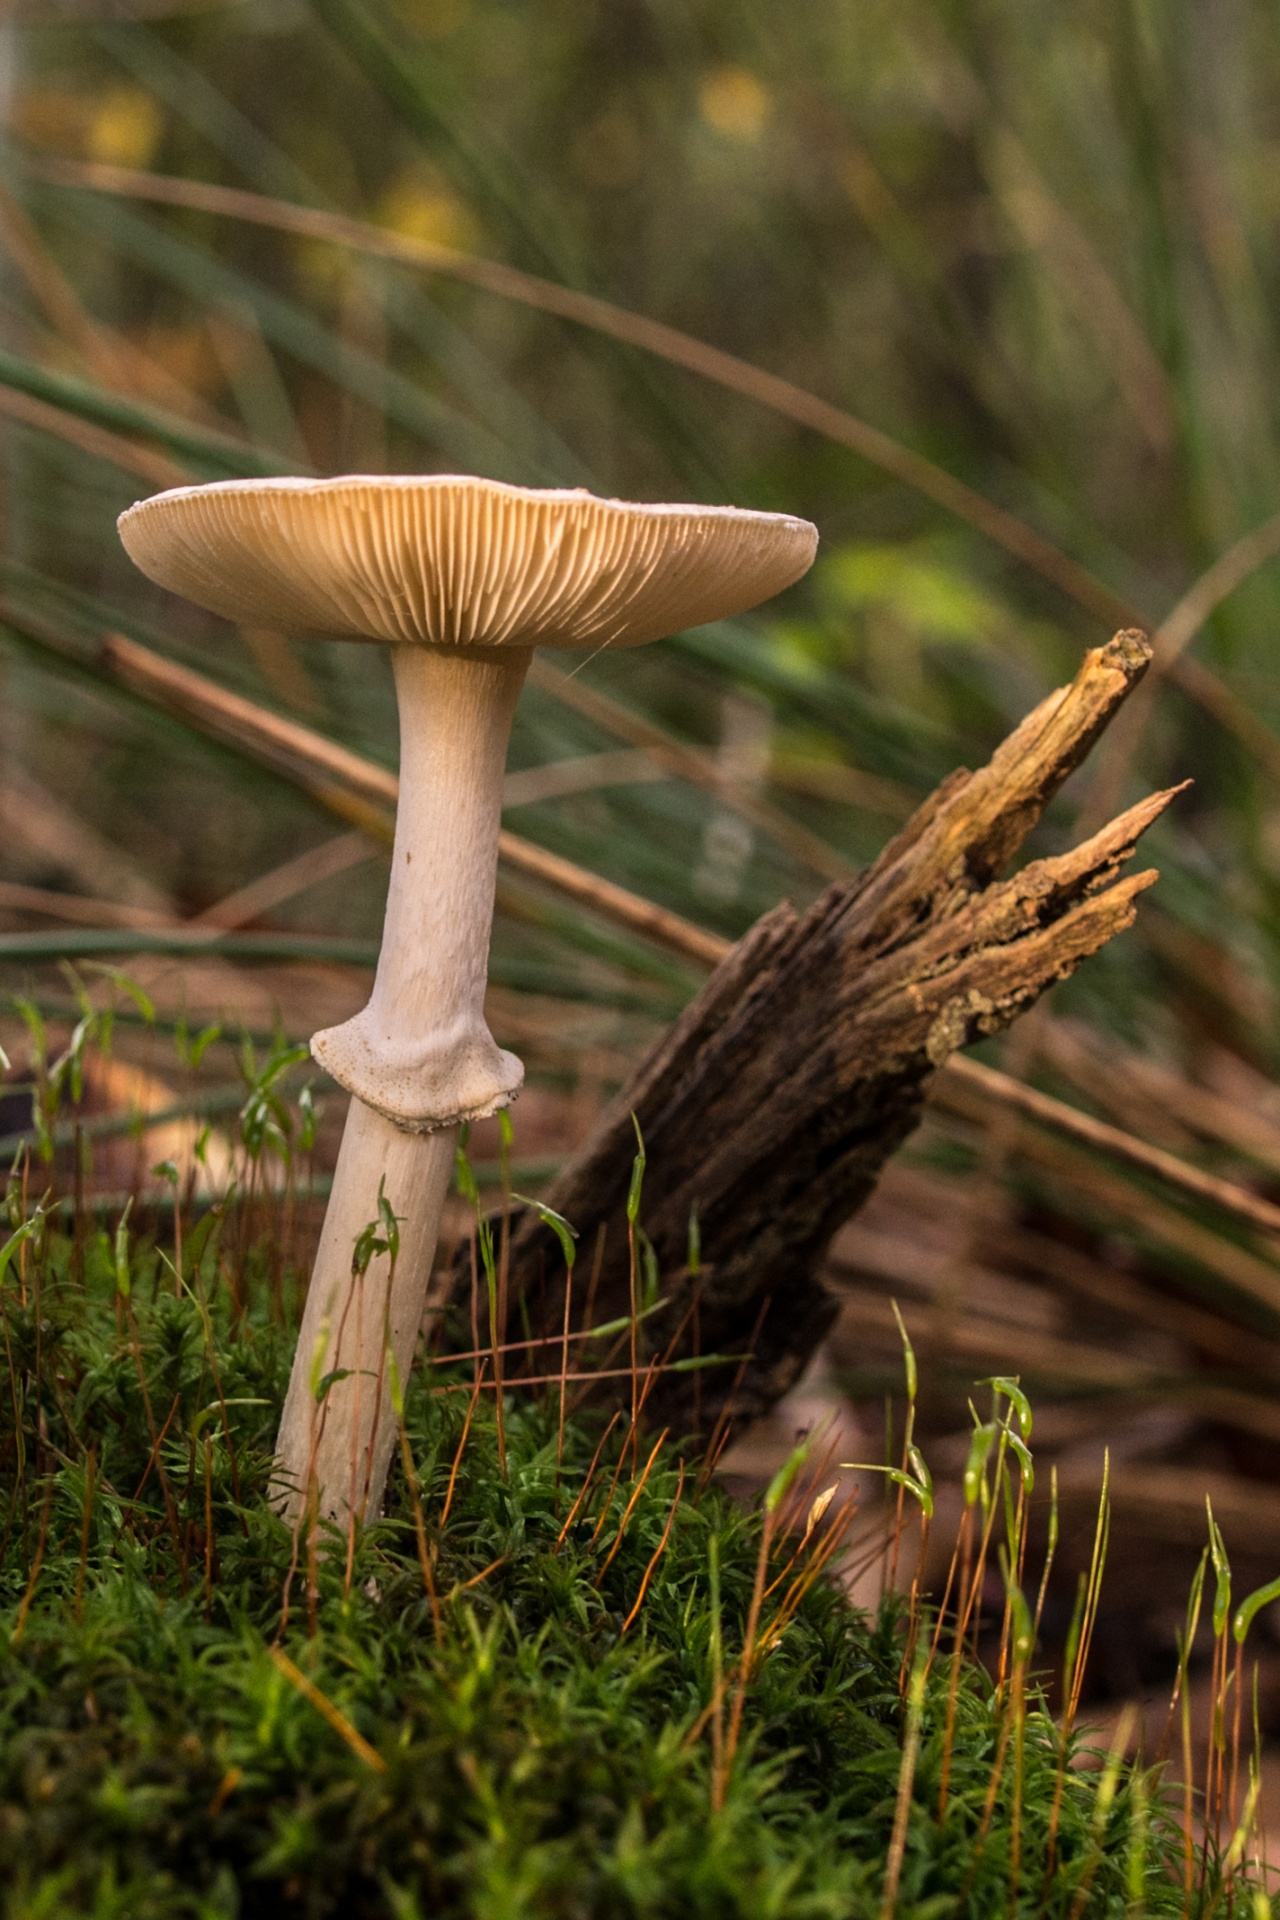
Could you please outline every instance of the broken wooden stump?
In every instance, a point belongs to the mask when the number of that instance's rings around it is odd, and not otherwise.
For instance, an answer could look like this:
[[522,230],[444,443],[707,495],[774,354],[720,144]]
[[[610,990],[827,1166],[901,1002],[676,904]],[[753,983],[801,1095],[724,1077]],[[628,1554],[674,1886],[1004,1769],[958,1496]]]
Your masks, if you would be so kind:
[[[1144,635],[1128,631],[1087,655],[1073,683],[1042,701],[977,773],[959,771],[945,781],[858,879],[833,885],[802,915],[785,903],[763,917],[733,949],[609,1108],[545,1197],[576,1228],[581,1255],[569,1310],[573,1330],[631,1316],[656,1285],[660,1308],[640,1319],[636,1335],[645,1419],[704,1436],[730,1407],[735,1418],[759,1413],[789,1390],[834,1318],[838,1306],[819,1276],[829,1238],[867,1199],[885,1162],[916,1126],[931,1079],[955,1049],[998,1032],[1133,920],[1136,896],[1158,877],[1153,870],[1117,878],[1142,834],[1179,789],[1150,796],[1075,848],[999,879],[1050,801],[1141,678],[1151,654]],[[565,1315],[565,1262],[555,1235],[530,1208],[512,1218],[506,1264],[505,1323],[558,1346]],[[648,1153],[638,1236],[629,1239],[626,1206],[636,1148],[635,1115]],[[575,1343],[569,1369],[627,1370],[630,1329],[613,1353]],[[451,1278],[451,1297],[470,1319],[472,1264],[464,1249]],[[614,1376],[590,1391],[605,1402],[630,1403],[631,1381]],[[711,1367],[674,1367],[712,1354],[731,1357]],[[545,1344],[532,1371],[554,1373]],[[690,1260],[692,1219],[701,1253]]]

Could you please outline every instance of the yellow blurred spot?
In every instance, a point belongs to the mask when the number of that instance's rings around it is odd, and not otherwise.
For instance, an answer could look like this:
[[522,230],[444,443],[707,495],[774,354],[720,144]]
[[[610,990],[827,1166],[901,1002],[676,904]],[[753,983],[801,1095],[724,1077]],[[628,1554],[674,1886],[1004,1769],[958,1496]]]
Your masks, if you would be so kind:
[[103,92],[88,93],[52,88],[25,89],[13,106],[12,125],[22,138],[34,145],[111,164],[145,168],[151,163],[163,131],[163,113],[153,98],[140,88],[123,86]]
[[384,192],[375,216],[380,224],[409,238],[462,251],[471,250],[478,238],[477,223],[466,205],[444,182],[412,171],[391,184]]
[[703,119],[714,131],[729,139],[745,142],[754,141],[760,136],[771,115],[772,104],[769,92],[762,82],[745,68],[727,65],[712,69],[704,78],[699,89],[699,108]]
[[108,92],[99,102],[87,129],[86,148],[91,159],[104,163],[144,169],[151,163],[163,132],[163,115],[155,100],[139,88],[120,88]]

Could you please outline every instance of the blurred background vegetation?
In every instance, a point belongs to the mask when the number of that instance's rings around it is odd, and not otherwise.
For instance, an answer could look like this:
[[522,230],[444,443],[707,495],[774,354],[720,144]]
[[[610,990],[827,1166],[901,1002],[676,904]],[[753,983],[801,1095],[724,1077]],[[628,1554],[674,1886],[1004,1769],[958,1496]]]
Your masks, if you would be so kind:
[[[241,1039],[300,1038],[361,1004],[380,917],[385,875],[376,819],[168,716],[103,663],[101,637],[117,631],[387,766],[395,764],[394,696],[383,651],[230,629],[149,587],[117,544],[115,514],[161,484],[242,472],[473,471],[513,482],[784,509],[816,520],[823,543],[811,577],[760,614],[530,684],[515,724],[506,825],[531,840],[723,934],[858,867],[953,766],[975,763],[1115,625],[1158,628],[1156,680],[1049,814],[1036,848],[1057,847],[1147,788],[1195,778],[1146,844],[1163,877],[1136,926],[991,1054],[1010,1071],[1258,1193],[1279,1197],[1280,680],[1273,670],[1280,552],[1279,28],[1260,2],[810,0],[799,8],[646,0],[249,0],[190,8],[21,0],[6,12],[0,157],[0,414],[5,474],[0,624],[0,983],[27,1003],[0,1019],[12,1068],[0,1112],[7,1161],[26,1129],[42,1019],[55,1054],[104,962],[127,967],[149,1004],[121,995],[115,1050],[88,1073],[80,1113],[96,1152],[53,1169],[114,1203],[164,1151],[195,1170],[181,1125],[120,1145],[113,1114],[231,1109],[244,1098]],[[923,1440],[941,1482],[959,1475],[974,1379],[1017,1372],[1037,1395],[1039,1457],[1056,1461],[1064,1508],[1056,1629],[1088,1551],[1105,1444],[1118,1517],[1099,1643],[1099,1702],[1161,1693],[1210,1494],[1243,1582],[1271,1578],[1280,1562],[1280,1245],[1260,1231],[1003,1112],[948,1097],[831,1256],[847,1305],[816,1383],[739,1456],[747,1479],[821,1400],[874,1433],[900,1376],[892,1296],[921,1350]],[[515,1141],[527,1186],[588,1130],[598,1105],[697,986],[696,969],[516,875],[503,875],[494,941],[491,1024],[529,1063]],[[720,381],[465,279],[474,260],[495,260],[674,327],[830,403],[822,432],[741,367]],[[355,220],[463,256],[435,271],[326,236],[155,201],[97,167],[207,182]],[[125,929],[162,929],[199,917],[277,937],[270,965],[226,946],[196,960],[132,955]],[[1263,1722],[1280,1733],[1280,1635],[1262,1667]],[[318,1176],[336,1141],[341,1100],[319,1084]]]

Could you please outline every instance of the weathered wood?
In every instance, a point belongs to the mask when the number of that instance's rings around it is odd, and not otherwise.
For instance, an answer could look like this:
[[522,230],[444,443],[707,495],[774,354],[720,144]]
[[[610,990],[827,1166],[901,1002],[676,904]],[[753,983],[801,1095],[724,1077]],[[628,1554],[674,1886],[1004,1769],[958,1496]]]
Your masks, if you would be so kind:
[[[733,1413],[746,1416],[767,1407],[793,1383],[837,1309],[818,1274],[830,1235],[867,1199],[886,1160],[916,1126],[932,1075],[954,1050],[1004,1028],[1045,990],[1132,922],[1136,896],[1156,878],[1154,871],[1117,879],[1139,836],[1171,800],[1172,791],[1148,798],[1070,852],[1034,862],[1004,882],[996,878],[1142,674],[1151,652],[1143,635],[1128,631],[1087,655],[1075,680],[1039,705],[978,772],[951,775],[858,880],[830,887],[802,916],[785,904],[763,917],[735,947],[615,1101],[546,1197],[578,1230],[582,1252],[573,1325],[582,1326],[587,1269],[603,1229],[591,1324],[631,1312],[633,1281],[625,1211],[638,1119],[648,1155],[641,1216],[666,1304],[639,1326],[642,1368],[656,1357],[752,1353],[746,1365],[654,1374],[645,1412],[665,1424],[708,1430],[732,1392]],[[528,1211],[512,1224],[508,1269],[509,1326],[521,1294],[535,1335],[557,1334],[564,1312],[564,1264],[554,1236]],[[696,1211],[701,1247],[700,1271],[688,1271],[690,1220]],[[453,1297],[469,1297],[470,1268],[458,1265]],[[626,1398],[630,1385],[611,1381],[598,1391]]]

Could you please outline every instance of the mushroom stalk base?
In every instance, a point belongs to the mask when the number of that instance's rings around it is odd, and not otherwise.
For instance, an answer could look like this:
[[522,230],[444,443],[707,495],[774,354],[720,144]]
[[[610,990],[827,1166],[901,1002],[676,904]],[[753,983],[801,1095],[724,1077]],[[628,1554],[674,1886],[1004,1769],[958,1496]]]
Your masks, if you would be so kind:
[[[397,1435],[389,1352],[401,1383],[407,1382],[422,1321],[440,1217],[454,1163],[457,1129],[444,1128],[427,1135],[406,1132],[358,1099],[352,1099],[307,1299],[279,1434],[273,1484],[278,1511],[293,1526],[314,1510],[316,1519],[346,1523],[352,1513],[365,1520],[378,1514]],[[400,1241],[393,1275],[388,1254],[375,1255],[362,1278],[352,1278],[353,1249],[364,1228],[379,1220],[380,1185],[397,1219]],[[338,1370],[349,1370],[319,1399],[316,1387]]]

